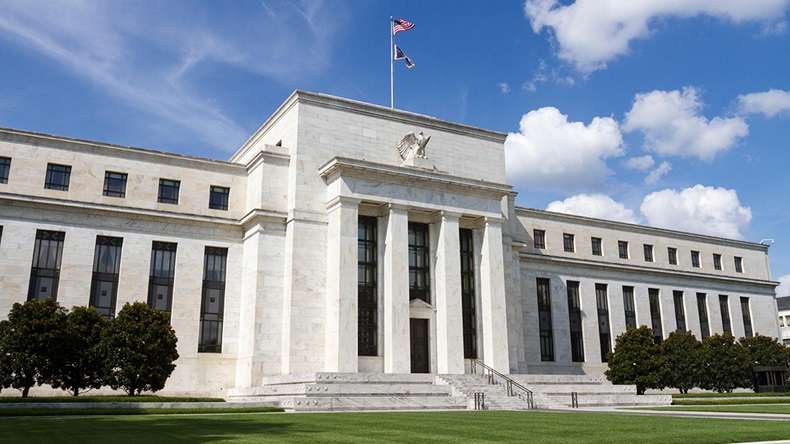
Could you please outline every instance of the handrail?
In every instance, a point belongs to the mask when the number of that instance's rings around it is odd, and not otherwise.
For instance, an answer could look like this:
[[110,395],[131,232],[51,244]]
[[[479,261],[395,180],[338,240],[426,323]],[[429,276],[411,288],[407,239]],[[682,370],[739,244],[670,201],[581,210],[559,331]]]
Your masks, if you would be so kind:
[[471,359],[471,372],[476,374],[478,365],[483,369],[481,374],[487,377],[489,384],[497,384],[496,377],[498,377],[505,381],[507,396],[517,396],[522,399],[522,394],[516,392],[514,388],[522,392],[526,398],[529,409],[534,409],[533,392],[509,377],[501,373],[477,359]]

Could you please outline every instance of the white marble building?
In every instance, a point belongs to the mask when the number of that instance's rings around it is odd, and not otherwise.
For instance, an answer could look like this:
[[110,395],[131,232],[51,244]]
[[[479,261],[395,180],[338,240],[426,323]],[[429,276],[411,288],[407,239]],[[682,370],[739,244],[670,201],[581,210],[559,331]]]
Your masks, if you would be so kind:
[[261,385],[265,377],[320,372],[357,373],[465,373],[474,357],[504,373],[600,375],[606,366],[601,357],[628,323],[652,325],[660,338],[677,328],[691,329],[696,335],[728,331],[738,336],[757,332],[777,337],[778,319],[765,245],[514,207],[515,194],[505,178],[504,134],[420,115],[319,94],[296,91],[227,162],[0,128],[0,313],[6,313],[14,302],[53,295],[65,307],[91,304],[111,316],[126,302],[143,301],[171,312],[181,357],[165,391],[214,394]]

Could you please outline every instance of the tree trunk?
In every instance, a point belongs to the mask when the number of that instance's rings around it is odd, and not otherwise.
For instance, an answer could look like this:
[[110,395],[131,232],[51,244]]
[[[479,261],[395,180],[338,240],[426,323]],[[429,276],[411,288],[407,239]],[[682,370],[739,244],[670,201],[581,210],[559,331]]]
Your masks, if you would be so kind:
[[30,387],[31,386],[25,386],[22,392],[22,396],[23,398],[27,398],[29,393]]

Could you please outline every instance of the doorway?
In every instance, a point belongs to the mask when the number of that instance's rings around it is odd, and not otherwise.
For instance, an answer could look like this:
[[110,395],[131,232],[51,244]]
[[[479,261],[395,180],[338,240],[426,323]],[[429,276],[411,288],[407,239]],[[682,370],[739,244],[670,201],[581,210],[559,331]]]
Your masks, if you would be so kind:
[[410,319],[410,333],[411,355],[411,373],[430,373],[429,333],[428,324],[428,319]]

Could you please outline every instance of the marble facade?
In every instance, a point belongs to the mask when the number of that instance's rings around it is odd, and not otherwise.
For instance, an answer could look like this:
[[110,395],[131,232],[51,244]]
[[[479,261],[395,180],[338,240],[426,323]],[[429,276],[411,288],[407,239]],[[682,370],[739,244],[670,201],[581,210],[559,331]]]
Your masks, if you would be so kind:
[[[748,298],[749,318],[754,333],[778,336],[777,314],[765,245],[552,213],[514,206],[515,192],[505,179],[504,134],[321,94],[296,91],[227,162],[0,128],[0,158],[11,159],[7,182],[0,185],[0,314],[27,297],[37,229],[65,232],[57,300],[64,306],[88,305],[96,235],[123,238],[116,308],[129,301],[147,300],[152,241],[177,243],[171,319],[179,339],[179,361],[165,391],[223,395],[227,390],[260,386],[267,377],[316,373],[411,373],[412,364],[411,320],[427,320],[427,368],[430,373],[459,374],[468,370],[465,341],[459,230],[472,231],[473,348],[478,359],[506,374],[602,374],[595,284],[608,286],[610,342],[625,328],[621,287],[634,286],[637,323],[651,325],[648,289],[658,289],[664,335],[677,328],[673,292],[682,291],[687,329],[700,330],[696,293],[706,293],[710,332],[724,331],[718,297],[728,294],[731,329],[736,336],[746,333],[741,298]],[[359,356],[358,221],[361,216],[376,218],[376,354]],[[228,249],[220,352],[199,352],[204,247]],[[409,223],[428,225],[429,295],[426,301],[411,297]],[[553,361],[542,361],[536,288],[536,278],[550,280]],[[584,361],[572,361],[566,282],[579,282]],[[43,189],[45,171],[49,163],[71,166],[69,190]],[[106,171],[127,173],[126,194],[121,198],[102,194]],[[431,136],[423,155],[402,155],[398,145],[409,133]],[[156,202],[159,179],[181,181],[178,204]],[[229,188],[228,210],[208,208],[210,186]],[[565,252],[562,234],[574,234],[576,251]],[[624,259],[618,256],[618,241],[627,241],[633,251]],[[602,239],[602,255],[589,252],[592,237]],[[677,248],[678,264],[667,264],[666,248]],[[641,258],[643,245],[653,245],[654,261]],[[700,268],[689,265],[690,250],[703,258]],[[719,271],[709,263],[714,253],[724,262]],[[545,245],[536,246],[535,230],[545,233]],[[740,272],[732,267],[736,256],[743,264]]]

